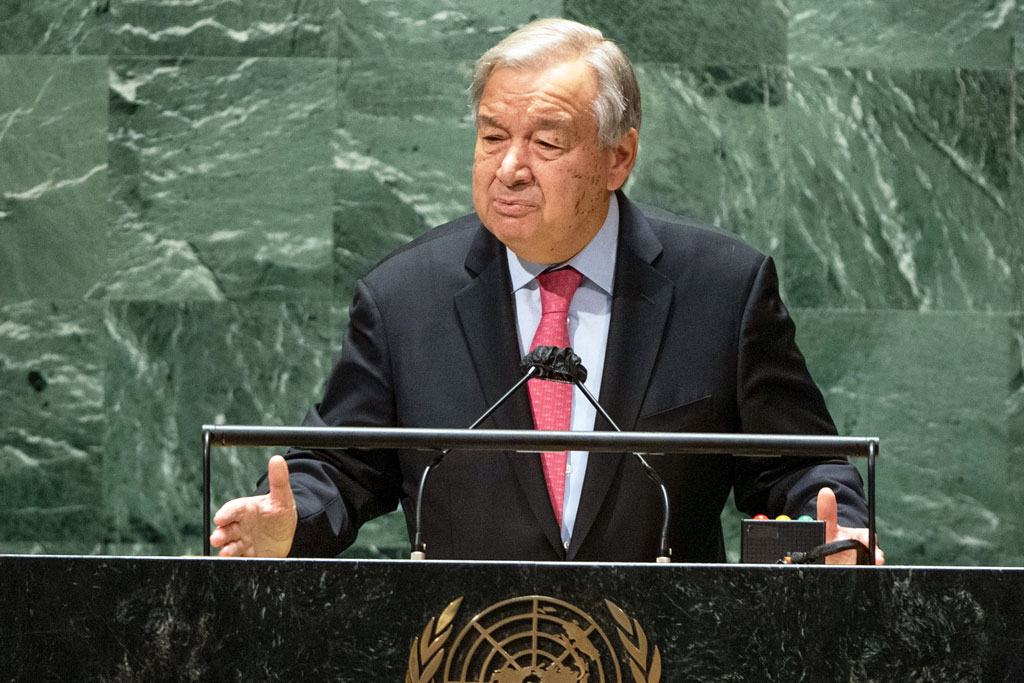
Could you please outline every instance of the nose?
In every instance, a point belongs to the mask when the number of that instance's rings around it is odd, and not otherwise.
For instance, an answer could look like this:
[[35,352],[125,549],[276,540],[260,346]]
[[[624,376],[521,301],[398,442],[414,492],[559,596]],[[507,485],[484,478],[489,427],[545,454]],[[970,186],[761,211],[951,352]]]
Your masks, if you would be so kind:
[[500,161],[496,176],[498,180],[508,187],[512,187],[530,182],[532,175],[529,164],[528,148],[524,145],[517,142],[509,145]]

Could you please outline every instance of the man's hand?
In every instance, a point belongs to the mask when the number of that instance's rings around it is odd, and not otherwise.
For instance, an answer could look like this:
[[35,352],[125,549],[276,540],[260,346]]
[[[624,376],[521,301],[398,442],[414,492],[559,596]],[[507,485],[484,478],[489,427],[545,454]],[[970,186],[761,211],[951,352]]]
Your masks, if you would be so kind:
[[[868,530],[864,528],[856,528],[839,526],[837,520],[837,505],[835,493],[828,487],[820,489],[817,498],[817,519],[826,523],[825,543],[830,543],[834,541],[849,539],[860,540],[866,547],[868,543]],[[856,550],[851,550],[826,557],[826,564],[856,564]],[[884,565],[884,553],[876,544],[875,557],[875,565]]]
[[286,557],[294,538],[297,521],[296,507],[290,484],[286,461],[278,454],[269,460],[268,469],[269,493],[230,501],[223,505],[216,513],[213,520],[217,527],[210,537],[211,546],[220,548],[219,555],[237,557]]

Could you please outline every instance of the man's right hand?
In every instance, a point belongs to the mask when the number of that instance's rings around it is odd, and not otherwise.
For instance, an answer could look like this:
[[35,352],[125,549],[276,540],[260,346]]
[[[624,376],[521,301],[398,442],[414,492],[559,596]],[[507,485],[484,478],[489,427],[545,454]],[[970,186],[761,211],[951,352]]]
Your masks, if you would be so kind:
[[296,506],[290,485],[286,461],[280,455],[274,455],[268,465],[269,494],[230,500],[218,510],[213,519],[217,526],[210,538],[210,545],[220,548],[219,555],[235,557],[286,557],[294,539],[297,522]]

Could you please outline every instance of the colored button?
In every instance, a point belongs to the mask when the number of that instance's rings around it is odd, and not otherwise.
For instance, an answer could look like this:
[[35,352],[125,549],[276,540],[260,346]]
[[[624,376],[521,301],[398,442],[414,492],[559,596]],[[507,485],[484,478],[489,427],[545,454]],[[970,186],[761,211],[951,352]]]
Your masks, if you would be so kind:
[[769,519],[766,515],[762,514],[758,514],[752,519],[757,520],[767,520]]
[[778,521],[791,521],[791,518],[787,515],[783,514],[776,517],[777,522]]
[[803,515],[799,517],[797,521],[815,521],[815,520],[812,516],[808,515]]

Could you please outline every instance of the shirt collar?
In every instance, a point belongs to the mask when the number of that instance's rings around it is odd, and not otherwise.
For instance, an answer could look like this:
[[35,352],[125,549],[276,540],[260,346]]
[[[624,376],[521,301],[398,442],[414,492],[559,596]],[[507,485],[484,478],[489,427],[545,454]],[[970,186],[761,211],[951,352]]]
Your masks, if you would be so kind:
[[607,294],[612,296],[619,227],[619,208],[617,198],[613,193],[610,199],[608,212],[605,221],[596,235],[578,254],[568,261],[560,264],[537,264],[522,258],[506,247],[513,292],[526,286],[545,270],[568,265],[573,267]]

